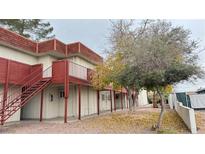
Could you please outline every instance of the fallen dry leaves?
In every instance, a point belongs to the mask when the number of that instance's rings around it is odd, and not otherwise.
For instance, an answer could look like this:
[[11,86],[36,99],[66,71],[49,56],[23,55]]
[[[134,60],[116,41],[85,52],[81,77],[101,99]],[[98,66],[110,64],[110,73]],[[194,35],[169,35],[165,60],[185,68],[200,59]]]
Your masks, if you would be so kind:
[[[92,133],[115,134],[126,134],[130,133],[134,134],[139,133],[156,133],[156,131],[152,131],[152,127],[154,123],[155,125],[158,119],[160,110],[156,109],[148,108],[150,109],[139,109],[133,112],[127,111],[121,111],[110,113],[102,114],[99,116],[95,116],[84,119],[80,121],[75,121],[64,124],[62,122],[62,118],[60,122],[44,121],[41,124],[37,121],[26,121],[16,124],[4,127],[6,128],[3,133],[79,133],[77,134],[86,133]],[[189,133],[185,125],[175,111],[171,110],[167,110],[164,116],[162,128],[158,133]]]
[[[109,116],[107,115],[101,117],[90,119],[85,120],[84,123],[85,123],[87,127],[98,128],[100,131],[100,133],[154,133],[156,132],[151,130],[153,124],[156,124],[159,116],[159,111],[145,111],[137,110],[139,111],[129,112],[131,111],[127,112],[114,113]],[[177,114],[175,111],[169,110],[165,113],[162,126],[160,133],[187,133],[189,132],[187,128],[181,119]]]
[[197,128],[197,133],[205,133],[205,112],[203,111],[195,111],[196,122]]

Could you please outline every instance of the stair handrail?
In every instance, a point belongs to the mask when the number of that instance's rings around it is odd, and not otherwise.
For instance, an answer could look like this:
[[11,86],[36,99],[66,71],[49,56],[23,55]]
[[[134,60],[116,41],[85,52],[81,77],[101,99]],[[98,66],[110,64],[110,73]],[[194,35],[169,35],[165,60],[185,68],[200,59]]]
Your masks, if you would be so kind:
[[[69,76],[74,76],[72,77],[78,78],[83,80],[87,80],[87,76],[88,68],[77,63],[72,61],[70,61],[68,62],[72,65],[69,65],[69,72],[68,71]],[[75,67],[76,67],[76,66],[80,68],[79,70],[78,70],[79,69],[75,70],[75,72],[76,74],[76,71],[83,71],[82,70],[82,69],[86,70],[86,74],[85,72],[86,77],[84,78],[77,76],[76,76],[73,74],[69,74],[72,73],[73,73],[71,69],[70,68]]]
[[[12,101],[17,100],[18,101],[17,97],[18,98],[22,96],[22,94],[23,94],[27,92],[28,90],[32,88],[32,86],[31,86],[28,88],[23,92],[19,94],[18,92],[18,94],[15,98],[8,103],[6,104],[5,109],[7,109],[11,107],[12,107],[12,106],[14,102]],[[34,85],[39,82],[39,80],[34,83],[31,85]],[[0,113],[1,113],[3,109],[0,108]]]
[[[16,108],[21,107],[25,105],[25,102],[29,101],[28,100],[28,99],[27,97],[26,101],[24,101],[24,103],[21,103],[20,106],[12,106],[12,103],[10,106],[6,106],[7,109],[11,108],[9,107],[14,107],[14,110],[11,111],[10,114],[3,115],[5,114],[1,115],[1,119],[3,117],[4,122],[5,121],[11,116],[16,112],[13,112]],[[34,93],[33,91],[31,95],[35,94]],[[45,86],[45,82],[43,85]],[[51,80],[50,78],[49,81]],[[39,88],[38,91],[39,93]],[[7,116],[9,115],[9,117]],[[16,109],[16,111],[17,111],[17,110]],[[5,117],[6,117],[6,118],[5,119]]]
[[[35,77],[25,83],[20,87],[18,88],[22,88],[21,89],[26,86],[29,84],[27,83],[33,83],[30,81],[32,81],[41,75],[42,75],[42,76],[41,80],[43,77],[43,73],[44,73],[50,69],[51,69],[51,66],[48,67],[48,68],[43,71],[39,73],[35,76],[33,76]],[[14,94],[18,94],[20,96],[22,93],[19,94],[19,92],[17,93],[18,92],[15,93],[10,95],[4,100],[0,101],[0,105],[3,101],[9,102],[7,101],[11,99],[9,98],[13,99],[11,98],[13,95],[16,97],[14,98],[13,98],[14,99],[10,101],[16,100],[15,99],[19,97],[15,95]],[[39,82],[39,80],[38,80],[34,83],[32,84],[35,84],[37,82]],[[9,103],[4,103],[7,105],[9,105]],[[27,90],[31,87],[29,87],[25,90]],[[1,105],[0,107],[1,108]],[[1,109],[0,110],[1,112]]]
[[[32,81],[38,77],[39,75],[44,75],[43,74],[44,73],[50,69],[51,69],[51,67],[50,65],[47,69],[42,72],[42,74],[41,74],[41,73],[36,76],[31,80],[30,80],[22,86],[20,87],[24,87],[26,85],[28,85],[26,84]],[[12,99],[11,97],[8,96],[7,99],[6,99],[3,101],[12,102],[16,99],[22,95],[22,93],[18,94],[20,93],[15,93],[18,95],[16,96],[15,94],[15,98],[13,98],[13,100],[10,100],[10,98]],[[5,103],[7,107],[10,107],[12,104],[13,103]],[[28,88],[23,92],[25,92],[31,88],[30,86],[29,88]],[[32,84],[34,84],[40,81],[38,80],[34,83]],[[1,108],[0,111],[2,110]],[[12,94],[11,96],[13,96]]]

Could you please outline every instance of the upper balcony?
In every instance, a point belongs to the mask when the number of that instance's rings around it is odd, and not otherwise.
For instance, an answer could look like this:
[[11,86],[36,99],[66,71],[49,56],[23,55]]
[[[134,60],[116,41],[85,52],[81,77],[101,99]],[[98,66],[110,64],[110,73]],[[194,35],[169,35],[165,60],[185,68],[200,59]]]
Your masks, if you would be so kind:
[[[9,84],[22,85],[31,78],[31,74],[35,72],[36,70],[36,75],[37,75],[42,78],[52,78],[54,84],[55,83],[64,83],[65,79],[65,76],[67,76],[70,82],[81,84],[83,84],[90,85],[92,70],[81,65],[75,63],[71,61],[67,60],[54,61],[52,65],[53,66],[51,66],[45,70],[43,70],[43,64],[29,65],[21,63],[15,61],[2,58],[0,58],[0,70],[1,68],[0,75],[0,84],[4,84],[7,79]],[[21,79],[26,78],[25,81]]]
[[70,82],[74,83],[90,85],[91,77],[91,73],[92,75],[93,70],[90,69],[78,64],[68,60],[63,60],[61,61],[54,61],[52,67],[52,79],[54,83],[63,83],[67,74],[69,81]]
[[88,80],[88,68],[85,67],[73,62],[69,61],[69,76],[70,76],[84,80]]

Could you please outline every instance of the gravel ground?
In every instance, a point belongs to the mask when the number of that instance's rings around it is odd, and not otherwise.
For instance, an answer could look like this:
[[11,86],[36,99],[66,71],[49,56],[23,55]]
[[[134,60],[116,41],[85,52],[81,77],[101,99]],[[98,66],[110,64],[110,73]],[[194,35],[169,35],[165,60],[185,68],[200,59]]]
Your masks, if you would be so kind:
[[[131,112],[126,110],[127,111],[119,111],[112,113],[105,113],[98,116],[92,116],[84,118],[80,121],[78,120],[74,120],[70,121],[66,124],[63,123],[63,119],[56,119],[44,121],[40,123],[39,121],[29,120],[13,123],[7,124],[0,128],[0,133],[23,134],[63,134],[67,133],[72,134],[130,134],[128,133],[135,134],[140,134],[138,133],[149,134],[155,133],[157,132],[152,130],[152,125],[156,123],[159,115],[160,110],[151,108],[140,108],[135,111]],[[189,133],[189,132],[184,124],[178,116],[175,111],[167,109],[164,117],[162,129],[161,133]]]

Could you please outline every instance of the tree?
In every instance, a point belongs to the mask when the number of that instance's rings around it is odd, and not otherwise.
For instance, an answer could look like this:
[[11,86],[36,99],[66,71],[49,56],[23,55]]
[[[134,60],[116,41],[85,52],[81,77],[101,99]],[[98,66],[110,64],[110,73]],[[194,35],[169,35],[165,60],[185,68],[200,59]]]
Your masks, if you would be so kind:
[[[198,48],[198,42],[190,39],[190,31],[186,30],[182,27],[175,27],[169,22],[162,20],[143,20],[137,27],[134,23],[132,19],[131,21],[125,20],[121,20],[116,22],[112,22],[113,26],[110,39],[111,40],[112,48],[111,54],[121,53],[123,58],[122,59],[123,63],[128,66],[125,74],[120,74],[123,76],[119,77],[127,81],[129,80],[131,82],[123,82],[128,85],[133,85],[134,86],[138,85],[139,88],[143,87],[148,90],[152,90],[156,91],[159,96],[161,100],[161,110],[158,122],[155,128],[159,129],[161,125],[163,116],[165,111],[165,107],[164,100],[165,90],[167,86],[175,84],[184,80],[194,79],[201,76],[203,73],[200,67],[196,65],[197,56],[194,51]],[[129,71],[129,79],[124,78]]]
[[37,19],[0,19],[0,26],[7,28],[25,37],[33,39],[38,41],[44,39],[49,39],[54,37],[56,35],[52,35],[53,29],[50,24],[49,22],[43,22],[43,20]]
[[110,56],[104,61],[105,62],[96,66],[95,71],[92,75],[92,77],[91,82],[94,88],[98,90],[101,90],[107,87],[107,86],[111,86],[115,89],[120,89],[121,87],[120,83],[117,81],[116,76],[118,76],[121,71],[124,70],[124,64],[122,62],[122,57],[119,53],[114,56]]
[[[141,82],[141,81],[138,74],[135,73],[138,73],[134,71],[134,67],[127,65],[126,65],[122,71],[117,74],[116,74],[115,78],[118,83],[119,84],[126,89],[128,93],[128,97],[130,110],[133,110],[139,105],[138,98],[139,91],[143,88]],[[133,99],[132,96],[132,95],[134,95]]]

